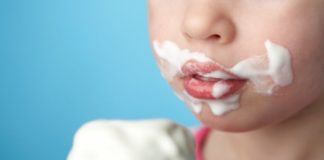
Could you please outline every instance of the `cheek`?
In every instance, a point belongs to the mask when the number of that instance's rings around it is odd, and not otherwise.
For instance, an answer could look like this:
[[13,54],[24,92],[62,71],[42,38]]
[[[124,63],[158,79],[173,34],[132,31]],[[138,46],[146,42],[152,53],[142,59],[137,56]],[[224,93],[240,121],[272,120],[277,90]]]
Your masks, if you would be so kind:
[[324,67],[324,57],[322,53],[318,52],[313,52],[311,55],[307,54],[298,52],[294,52],[293,57],[294,79],[293,83],[289,86],[280,89],[277,96],[265,97],[258,95],[254,95],[253,93],[246,95],[247,102],[246,100],[242,105],[247,106],[254,106],[250,108],[256,112],[251,112],[256,119],[259,119],[259,122],[255,122],[255,125],[260,125],[263,123],[274,123],[279,122],[288,118],[309,107],[319,99],[323,94],[324,89],[323,84],[324,80],[324,76],[322,68]]
[[305,101],[309,101],[309,103],[322,94],[324,89],[323,83],[324,81],[324,76],[323,72],[324,64],[324,54],[323,54],[318,51],[314,52],[305,54],[302,53],[296,56],[294,64],[295,70],[295,80],[292,91],[293,90],[299,96],[295,98],[305,99],[303,100]]
[[277,99],[279,105],[283,103],[286,107],[286,112],[298,110],[307,106],[316,100],[320,96],[322,96],[324,89],[324,85],[322,84],[324,81],[324,56],[323,52],[324,48],[324,31],[322,28],[324,19],[323,16],[312,11],[305,11],[302,13],[296,13],[292,12],[285,17],[283,17],[275,23],[271,25],[267,31],[271,34],[271,38],[288,47],[292,55],[292,66],[294,74],[294,81],[292,85],[281,90],[284,97],[283,99]]
[[323,81],[324,83],[324,54],[320,51],[324,49],[321,45],[314,43],[298,43],[290,44],[286,44],[292,52],[292,65],[294,73],[294,80],[291,85],[278,89],[275,95],[271,96],[266,96],[258,94],[251,88],[247,89],[242,96],[241,101],[241,108],[236,111],[229,114],[224,118],[216,118],[205,112],[204,116],[198,116],[198,118],[211,127],[222,130],[231,131],[246,131],[256,129],[268,125],[280,122],[293,116],[313,103],[323,94],[324,88]]
[[312,25],[308,26],[306,25],[298,29],[292,29],[291,34],[296,34],[293,36],[291,35],[289,41],[287,45],[291,46],[292,58],[293,69],[294,69],[295,80],[291,88],[291,89],[295,94],[298,101],[304,100],[307,105],[313,101],[323,93],[324,89],[324,85],[322,84],[324,81],[324,70],[323,72],[324,64],[324,56],[323,52],[324,48],[324,35],[321,28],[317,26]]

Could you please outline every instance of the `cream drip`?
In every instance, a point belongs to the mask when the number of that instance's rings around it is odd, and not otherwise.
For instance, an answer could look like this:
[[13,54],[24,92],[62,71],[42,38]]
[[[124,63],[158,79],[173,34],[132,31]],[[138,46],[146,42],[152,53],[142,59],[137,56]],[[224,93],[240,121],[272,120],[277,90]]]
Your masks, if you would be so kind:
[[221,82],[216,83],[213,87],[213,91],[212,94],[213,96],[219,98],[217,97],[222,97],[224,94],[230,90],[230,87],[227,85]]
[[203,104],[204,103],[208,104],[208,106],[214,115],[219,116],[221,116],[226,113],[233,110],[237,109],[239,106],[239,101],[240,95],[238,94],[228,97],[224,99],[210,100],[205,100],[197,99],[191,96],[185,91],[184,90],[182,98],[185,99],[189,100],[190,102],[189,106],[194,113],[199,114],[202,112]]

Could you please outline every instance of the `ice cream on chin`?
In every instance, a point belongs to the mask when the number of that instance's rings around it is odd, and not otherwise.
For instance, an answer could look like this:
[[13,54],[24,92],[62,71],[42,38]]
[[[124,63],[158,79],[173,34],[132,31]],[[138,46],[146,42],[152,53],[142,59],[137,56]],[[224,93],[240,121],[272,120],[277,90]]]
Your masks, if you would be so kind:
[[273,88],[278,87],[283,87],[292,83],[293,77],[291,63],[291,56],[288,50],[284,47],[267,40],[265,46],[267,53],[262,56],[256,56],[250,57],[239,62],[231,68],[227,68],[211,59],[201,52],[191,51],[187,49],[181,49],[174,43],[170,41],[165,41],[161,43],[157,41],[153,41],[153,46],[158,58],[160,67],[163,75],[168,81],[176,77],[181,77],[183,80],[183,84],[185,89],[183,93],[177,93],[177,95],[180,99],[185,100],[190,103],[189,105],[193,111],[199,114],[203,108],[203,103],[207,103],[214,115],[219,116],[239,108],[240,103],[239,103],[243,87],[246,83],[252,85],[256,92],[270,96],[274,94]]
[[98,120],[87,123],[80,128],[75,135],[73,145],[68,157],[67,160],[144,160],[195,160],[195,148],[194,139],[191,132],[185,128],[171,121],[159,119],[159,120],[124,121],[118,120],[111,121],[107,120]]

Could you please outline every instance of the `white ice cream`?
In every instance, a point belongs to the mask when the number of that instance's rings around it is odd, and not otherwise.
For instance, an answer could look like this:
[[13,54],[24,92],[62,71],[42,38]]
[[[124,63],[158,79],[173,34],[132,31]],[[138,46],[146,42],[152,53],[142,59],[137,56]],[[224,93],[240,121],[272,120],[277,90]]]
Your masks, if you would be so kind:
[[[265,62],[265,58],[261,57],[254,57],[246,59],[240,62],[230,69],[233,73],[241,77],[251,80],[258,92],[269,94],[273,94],[273,88],[277,86],[285,86],[290,84],[293,80],[293,76],[291,66],[291,60],[289,50],[279,45],[275,44],[268,40],[265,44],[267,51],[268,67],[266,68],[261,67]],[[271,77],[272,82],[268,81],[267,77]]]
[[215,97],[222,97],[226,92],[230,90],[230,87],[227,85],[221,82],[218,83],[213,86],[213,90],[212,95]]
[[[178,74],[182,74],[181,72],[181,68],[185,63],[186,62],[193,59],[199,62],[211,62],[213,61],[202,53],[198,52],[192,52],[186,49],[183,50],[179,48],[176,44],[170,41],[166,41],[162,44],[161,44],[156,41],[155,40],[153,44],[155,50],[159,57],[166,61],[160,61],[161,66],[162,65],[166,65],[164,67],[167,68],[167,71],[161,72],[164,75],[162,76],[168,80],[171,80],[174,76]],[[162,67],[161,67],[162,70],[164,68]]]
[[236,109],[239,107],[239,101],[240,95],[238,94],[228,97],[224,99],[212,100],[205,100],[197,99],[191,96],[185,91],[184,90],[183,94],[178,94],[177,92],[177,96],[187,100],[190,102],[189,106],[193,112],[194,112],[197,114],[201,113],[203,105],[203,103],[206,103],[214,115],[218,116],[222,116],[223,114]]
[[93,121],[86,124],[79,129],[74,138],[73,146],[67,159],[68,160],[195,160],[195,148],[194,139],[189,130],[175,123],[168,120],[153,120],[131,121],[119,121],[97,120],[98,121]]
[[[249,81],[254,87],[257,92],[268,95],[272,95],[274,87],[281,87],[289,85],[293,81],[293,77],[291,65],[291,56],[289,50],[268,40],[265,43],[267,53],[262,56],[257,56],[248,58],[241,61],[228,70],[242,78],[248,79]],[[172,80],[175,76],[182,75],[181,67],[189,60],[193,60],[204,63],[205,62],[211,62],[219,64],[206,56],[206,54],[199,52],[193,52],[186,49],[180,49],[175,43],[168,41],[161,43],[154,41],[153,44],[154,49],[157,55],[160,59],[159,63],[164,77],[168,80]],[[189,105],[195,113],[200,113],[202,109],[203,103],[207,103],[208,105],[215,115],[220,116],[239,107],[240,94],[236,94],[225,99],[217,100],[209,100],[195,99],[185,92],[182,94],[177,92],[177,96],[181,98],[193,102]],[[213,95],[217,97],[225,93],[229,86],[216,84],[213,88]],[[205,77],[227,79],[232,78],[227,75],[219,71],[214,72],[203,75]]]

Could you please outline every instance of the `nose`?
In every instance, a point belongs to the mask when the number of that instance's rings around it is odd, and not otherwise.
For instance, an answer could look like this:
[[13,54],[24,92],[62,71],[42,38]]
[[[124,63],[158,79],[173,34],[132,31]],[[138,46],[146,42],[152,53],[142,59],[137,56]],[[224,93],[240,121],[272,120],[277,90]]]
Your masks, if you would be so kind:
[[211,3],[207,3],[208,1],[203,1],[197,0],[199,1],[193,1],[186,9],[182,24],[182,32],[185,37],[191,40],[212,40],[220,44],[225,44],[229,43],[234,40],[236,32],[235,26],[229,15],[226,10],[225,7],[220,4],[214,5],[216,4],[210,4],[216,1],[209,1]]

